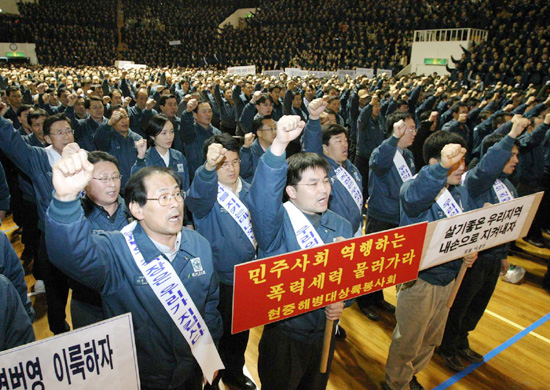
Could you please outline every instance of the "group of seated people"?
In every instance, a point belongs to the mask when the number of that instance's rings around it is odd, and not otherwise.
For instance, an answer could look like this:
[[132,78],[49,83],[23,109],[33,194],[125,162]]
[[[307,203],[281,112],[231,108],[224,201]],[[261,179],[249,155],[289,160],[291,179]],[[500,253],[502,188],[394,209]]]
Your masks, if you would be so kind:
[[[71,302],[72,324],[75,329],[130,311],[133,316],[141,384],[144,389],[201,389],[204,370],[182,327],[162,304],[172,293],[157,293],[143,266],[166,268],[178,287],[195,304],[204,335],[215,342],[225,368],[206,387],[216,389],[219,381],[244,390],[257,387],[242,372],[249,331],[231,335],[234,265],[305,248],[304,236],[313,237],[318,245],[425,221],[434,221],[455,215],[436,200],[443,196],[460,213],[545,189],[546,193],[525,242],[547,248],[548,219],[550,172],[550,97],[545,85],[529,85],[523,90],[499,82],[478,88],[466,88],[448,76],[344,77],[237,76],[221,72],[160,68],[133,70],[64,67],[60,68],[0,69],[2,90],[0,108],[0,155],[10,192],[0,191],[0,206],[11,210],[15,222],[22,227],[23,262],[47,294],[49,328],[55,335],[71,330],[64,317],[69,288],[73,290]],[[388,356],[384,389],[423,389],[415,376],[429,363],[436,345],[448,366],[461,372],[466,361],[479,362],[484,358],[470,347],[467,334],[474,330],[489,301],[500,273],[507,271],[507,244],[421,271],[417,280],[398,287],[397,308],[385,301],[381,291],[356,298],[360,311],[372,321],[380,320],[380,310],[395,312],[397,322]],[[258,370],[263,389],[326,389],[329,374],[318,371],[326,319],[334,320],[335,339],[345,339],[345,332],[337,321],[351,301],[345,301],[265,326],[259,346]],[[34,315],[26,294],[22,265],[2,232],[3,249],[7,250],[21,298],[12,292],[8,303],[12,320],[0,347],[4,349],[35,340],[31,325]],[[450,313],[445,306],[462,263],[469,267]],[[547,271],[542,287],[550,291],[550,275]],[[0,287],[14,290],[0,277]],[[505,189],[496,191],[496,183],[504,183]]]

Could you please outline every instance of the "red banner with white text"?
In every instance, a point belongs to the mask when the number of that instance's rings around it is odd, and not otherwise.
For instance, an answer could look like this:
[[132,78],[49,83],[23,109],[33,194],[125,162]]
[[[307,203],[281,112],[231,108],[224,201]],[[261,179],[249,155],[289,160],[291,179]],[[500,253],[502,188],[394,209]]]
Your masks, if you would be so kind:
[[258,326],[278,321],[298,315],[344,300],[350,299],[412,280],[417,278],[426,233],[427,223],[421,223],[308,249],[241,264],[235,267],[232,332],[237,333]]

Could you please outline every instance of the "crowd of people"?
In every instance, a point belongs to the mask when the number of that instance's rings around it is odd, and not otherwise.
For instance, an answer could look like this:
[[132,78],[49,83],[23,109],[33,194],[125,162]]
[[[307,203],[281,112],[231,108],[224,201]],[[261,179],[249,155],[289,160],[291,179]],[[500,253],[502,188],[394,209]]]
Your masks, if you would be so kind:
[[[231,335],[233,265],[307,247],[309,239],[326,243],[423,221],[434,221],[454,214],[433,200],[444,193],[459,212],[550,189],[550,96],[546,84],[530,85],[523,89],[499,81],[491,85],[478,80],[467,89],[453,76],[343,77],[236,76],[224,72],[175,68],[123,69],[90,66],[85,68],[0,68],[1,105],[0,134],[1,161],[7,176],[0,204],[22,228],[23,264],[47,295],[49,327],[55,335],[70,330],[64,316],[69,287],[73,292],[71,307],[74,328],[129,311],[133,313],[142,388],[200,388],[201,369],[167,313],[165,320],[157,321],[161,307],[153,292],[132,283],[139,272],[125,237],[135,236],[138,249],[164,269],[170,260],[176,278],[189,293],[218,349],[226,370],[207,386],[216,389],[219,379],[242,390],[256,387],[242,372],[248,332]],[[468,333],[474,330],[493,292],[499,274],[507,271],[507,246],[500,246],[422,271],[416,281],[399,286],[397,308],[385,301],[382,291],[360,297],[356,302],[366,318],[377,322],[380,310],[395,312],[397,322],[387,362],[384,389],[423,389],[415,377],[431,359],[435,345],[449,367],[461,372],[465,361],[479,362],[484,358],[468,344]],[[260,344],[258,367],[262,389],[325,388],[329,375],[317,373],[326,319],[338,320],[350,302],[336,304],[266,326]],[[548,199],[546,195],[525,241],[537,247],[548,247]],[[30,326],[34,314],[26,301],[17,312],[18,343],[32,341]],[[468,272],[450,314],[444,307],[461,263],[474,269]],[[18,274],[15,285],[20,287],[24,268],[11,256]],[[239,204],[246,217],[234,215],[226,202]],[[336,339],[346,338],[345,330],[335,325]],[[547,271],[542,287],[550,291],[550,275]],[[159,348],[167,340],[176,348]],[[494,190],[499,179],[506,189]],[[467,180],[460,180],[469,165]],[[428,329],[421,338],[418,329]]]
[[[39,63],[50,65],[112,65],[117,58],[118,43],[125,45],[120,53],[123,59],[154,66],[187,67],[205,69],[223,69],[227,67],[254,64],[260,70],[280,69],[295,67],[311,70],[329,70],[361,68],[390,69],[396,73],[409,63],[414,30],[446,28],[477,28],[489,30],[489,38],[447,68],[460,83],[470,84],[478,77],[485,83],[503,82],[512,85],[519,84],[523,90],[530,84],[537,84],[549,74],[548,47],[550,32],[546,22],[550,16],[550,7],[539,0],[527,3],[515,0],[503,3],[454,0],[449,2],[424,2],[419,4],[398,0],[389,3],[333,0],[311,1],[286,0],[275,3],[265,0],[219,0],[200,7],[172,0],[153,5],[145,1],[125,1],[121,3],[125,23],[117,27],[117,3],[113,0],[79,4],[51,0],[38,3],[19,3],[21,15],[17,17],[1,17],[0,24],[5,40],[36,42]],[[226,18],[239,8],[256,8],[255,12],[245,20],[246,29],[235,28],[229,25],[218,28]]]

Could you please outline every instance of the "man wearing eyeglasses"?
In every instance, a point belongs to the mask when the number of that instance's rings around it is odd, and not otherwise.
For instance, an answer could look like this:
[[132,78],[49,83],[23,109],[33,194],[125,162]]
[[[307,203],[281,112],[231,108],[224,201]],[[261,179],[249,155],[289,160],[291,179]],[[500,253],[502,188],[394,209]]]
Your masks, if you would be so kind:
[[[255,236],[257,240],[259,256],[267,257],[329,243],[354,236],[351,226],[347,220],[328,209],[331,185],[328,173],[330,167],[326,160],[314,153],[298,153],[285,160],[286,148],[291,141],[299,137],[305,125],[298,116],[283,116],[277,124],[277,135],[271,146],[260,159],[255,178],[251,187],[249,202]],[[337,321],[343,313],[344,302],[337,302],[323,308],[265,326],[259,346],[258,370],[263,390],[297,389],[324,390],[327,384],[328,372],[322,375],[319,371],[326,319]],[[283,191],[288,198],[288,202],[282,203]],[[334,345],[332,345],[329,361],[330,365]]]
[[[226,369],[221,376],[225,385],[244,390],[254,390],[257,386],[243,373],[244,357],[249,335],[248,331],[231,335],[233,292],[234,266],[254,259],[256,255],[256,243],[252,228],[250,213],[248,209],[248,193],[251,186],[239,177],[240,168],[239,147],[237,140],[228,134],[212,136],[205,143],[203,150],[206,156],[206,163],[198,168],[190,188],[186,204],[193,214],[196,230],[208,240],[212,247],[212,256],[220,283],[220,304],[218,308],[223,320],[224,332],[220,342],[220,353]],[[219,389],[216,384],[208,389]]]
[[[397,111],[388,116],[386,120],[387,132],[393,134],[372,152],[370,162],[368,184],[369,193],[366,230],[366,234],[392,229],[398,227],[400,219],[399,208],[399,191],[403,182],[413,177],[415,173],[414,159],[412,153],[408,148],[413,144],[416,133],[415,121],[409,112]],[[390,313],[395,312],[395,307],[384,300],[383,291],[382,290],[357,298],[357,302],[363,314],[368,318],[374,321],[379,321],[381,317],[375,309],[378,308]]]
[[257,165],[260,158],[271,145],[276,136],[276,122],[271,116],[267,115],[267,116],[256,118],[252,123],[252,132],[245,135],[245,139],[244,144],[240,151],[241,163],[241,177],[250,184],[253,180]]
[[79,193],[94,179],[94,169],[84,151],[80,150],[58,162],[53,168],[53,182],[55,193],[46,216],[47,238],[50,253],[58,266],[71,277],[101,293],[105,313],[109,318],[128,312],[132,313],[140,372],[141,389],[154,389],[201,390],[203,374],[211,381],[222,366],[215,345],[222,334],[222,323],[218,310],[218,285],[213,266],[210,246],[207,240],[195,231],[183,228],[184,202],[179,175],[164,167],[145,167],[133,175],[128,181],[125,192],[125,201],[135,221],[118,232],[91,234],[91,224],[84,216],[78,200]]
[[[85,188],[85,194],[81,201],[84,213],[92,228],[92,233],[97,234],[112,231],[119,231],[128,224],[128,215],[124,200],[120,197],[121,177],[116,158],[105,152],[99,151],[94,151],[88,154],[88,160],[94,167],[92,179]],[[72,290],[71,309],[72,324],[74,329],[86,326],[103,320],[107,318],[103,312],[100,294],[73,279],[69,279],[69,286]]]
[[[67,277],[49,262],[44,237],[44,215],[51,199],[53,189],[51,175],[52,166],[61,159],[64,148],[74,142],[73,132],[69,119],[62,113],[48,117],[44,122],[43,127],[44,139],[50,146],[42,148],[27,144],[19,134],[14,132],[12,122],[0,117],[0,147],[3,151],[23,173],[30,177],[35,191],[39,216],[38,227],[42,233],[40,239],[39,247],[35,264],[37,271],[44,278],[48,308],[48,320],[51,332],[57,334],[71,330],[65,320],[65,311],[68,295]],[[7,111],[7,107],[4,103],[0,103],[0,112],[2,116]]]

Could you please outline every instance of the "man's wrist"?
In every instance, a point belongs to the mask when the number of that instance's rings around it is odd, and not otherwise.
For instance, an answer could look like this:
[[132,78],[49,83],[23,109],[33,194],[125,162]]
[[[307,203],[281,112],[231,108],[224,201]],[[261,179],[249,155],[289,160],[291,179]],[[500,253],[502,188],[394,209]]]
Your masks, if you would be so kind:
[[79,197],[80,192],[75,193],[61,194],[56,191],[54,195],[54,197],[58,200],[65,202],[69,202],[73,201]]

